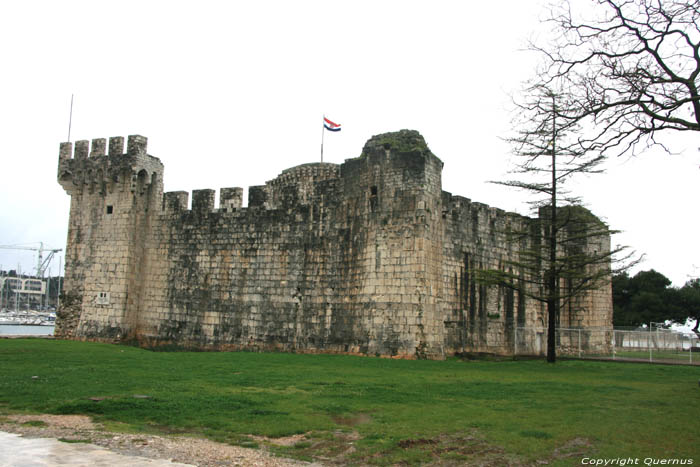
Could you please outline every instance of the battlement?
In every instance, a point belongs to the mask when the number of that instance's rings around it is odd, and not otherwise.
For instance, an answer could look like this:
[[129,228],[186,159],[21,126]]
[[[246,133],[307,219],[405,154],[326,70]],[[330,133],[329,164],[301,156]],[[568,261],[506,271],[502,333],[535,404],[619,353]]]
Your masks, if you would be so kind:
[[469,198],[457,195],[453,195],[449,192],[443,191],[442,196],[443,215],[454,214],[467,210],[479,213],[492,217],[503,217],[515,219],[531,220],[531,218],[515,212],[506,211],[502,209],[494,207],[484,203],[473,201]]
[[326,180],[339,177],[339,165],[331,163],[308,163],[283,170],[279,176],[272,180],[267,182],[270,185],[277,186],[297,184],[301,182]]
[[[85,140],[80,140],[75,142],[75,149],[72,142],[60,143],[59,156],[60,161],[73,159],[80,160],[105,156],[118,156],[124,154],[124,137],[118,136],[109,138],[109,153],[106,152],[107,146],[107,139],[103,138],[92,139],[92,142]],[[142,155],[147,155],[147,138],[140,135],[130,135],[128,138],[126,154],[135,156]]]
[[227,211],[242,208],[243,188],[237,187],[231,188],[220,188],[220,209]]
[[201,189],[192,191],[192,209],[188,210],[189,198],[189,193],[186,191],[177,191],[164,193],[162,210],[166,213],[172,213],[195,212],[201,214],[215,212],[233,212],[242,210],[242,204],[243,188],[239,187],[229,187],[219,189],[219,204],[218,211],[215,207],[215,190],[211,189]]
[[127,141],[125,153],[124,150],[125,137],[111,137],[108,144],[106,138],[98,138],[91,141],[85,140],[75,141],[75,148],[71,142],[61,143],[59,149],[58,182],[70,193],[81,190],[87,186],[92,192],[96,189],[103,194],[112,190],[117,186],[134,191],[139,190],[143,192],[144,187],[156,181],[162,184],[163,165],[158,159],[147,154],[147,138],[140,135],[129,135]]

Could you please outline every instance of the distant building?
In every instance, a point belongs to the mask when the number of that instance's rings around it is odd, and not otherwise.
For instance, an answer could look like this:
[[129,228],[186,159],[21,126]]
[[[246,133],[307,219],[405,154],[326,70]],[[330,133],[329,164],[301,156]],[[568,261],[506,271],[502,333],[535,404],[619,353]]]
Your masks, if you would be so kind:
[[0,278],[0,308],[15,309],[13,308],[26,309],[34,309],[42,306],[45,302],[47,284],[46,279],[14,277],[4,276]]

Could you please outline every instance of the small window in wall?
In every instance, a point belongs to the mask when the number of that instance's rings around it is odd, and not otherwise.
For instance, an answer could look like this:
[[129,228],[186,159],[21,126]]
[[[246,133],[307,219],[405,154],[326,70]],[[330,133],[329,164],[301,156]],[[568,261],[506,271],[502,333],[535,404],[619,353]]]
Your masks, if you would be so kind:
[[108,214],[112,214],[113,212],[113,207],[112,205],[108,205],[106,208],[106,213]]
[[370,196],[369,200],[370,206],[370,211],[373,212],[376,210],[377,206],[377,186],[371,186],[370,189]]
[[96,304],[101,305],[109,305],[110,303],[110,293],[108,292],[99,292],[99,293],[96,300]]

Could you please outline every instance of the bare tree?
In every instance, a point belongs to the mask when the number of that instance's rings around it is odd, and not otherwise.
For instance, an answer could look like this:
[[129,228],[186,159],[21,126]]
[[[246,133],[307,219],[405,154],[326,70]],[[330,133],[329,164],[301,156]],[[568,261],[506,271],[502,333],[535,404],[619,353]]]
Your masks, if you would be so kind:
[[[672,131],[700,131],[700,94],[698,90],[698,77],[700,73],[700,0],[591,0],[587,2],[567,0],[552,7],[548,22],[556,35],[550,44],[531,47],[545,56],[544,68],[538,74],[538,82],[566,90],[574,99],[568,112],[561,112],[560,119],[579,122],[586,130],[578,139],[579,149],[605,155],[635,154],[638,150],[660,143],[656,135]],[[596,7],[582,12],[576,9],[584,3],[593,3]]]
[[578,127],[575,120],[560,117],[571,111],[572,100],[570,96],[556,93],[544,86],[537,86],[526,90],[526,101],[519,105],[513,127],[520,129],[516,136],[506,139],[511,143],[516,160],[514,172],[520,177],[516,180],[492,182],[527,191],[535,195],[532,204],[540,216],[530,224],[507,232],[508,241],[520,244],[518,257],[503,269],[480,271],[479,278],[482,282],[513,288],[530,298],[546,304],[548,325],[547,343],[547,362],[556,362],[556,329],[561,308],[570,305],[587,293],[610,283],[612,257],[624,249],[620,247],[610,249],[610,231],[608,226],[580,205],[580,199],[573,196],[564,189],[564,184],[577,174],[596,173],[605,156],[583,152],[578,143]]

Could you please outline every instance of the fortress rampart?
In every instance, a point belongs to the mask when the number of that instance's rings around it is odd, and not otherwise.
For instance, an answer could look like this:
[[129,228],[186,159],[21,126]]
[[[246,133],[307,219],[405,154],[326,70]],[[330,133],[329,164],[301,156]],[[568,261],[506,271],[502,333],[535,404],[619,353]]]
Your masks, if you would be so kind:
[[[442,162],[432,154],[418,132],[404,130],[371,138],[360,156],[340,164],[314,163],[292,167],[264,185],[249,187],[248,207],[242,208],[242,188],[221,188],[216,208],[214,190],[194,190],[190,210],[188,192],[163,193],[163,164],[148,154],[146,137],[129,136],[125,153],[123,138],[101,139],[60,145],[58,180],[71,197],[66,263],[65,297],[57,319],[56,335],[76,339],[134,342],[144,346],[172,345],[187,348],[227,350],[271,350],[350,353],[415,358],[439,358],[460,351],[480,351],[507,354],[512,352],[515,326],[544,326],[545,309],[516,290],[478,284],[474,277],[477,269],[506,267],[507,261],[516,259],[517,247],[505,240],[507,226],[538,226],[536,219],[519,216],[441,191]],[[610,287],[590,293],[560,315],[561,326],[611,327],[612,311]],[[590,247],[609,249],[609,244]]]

